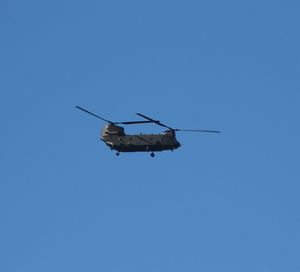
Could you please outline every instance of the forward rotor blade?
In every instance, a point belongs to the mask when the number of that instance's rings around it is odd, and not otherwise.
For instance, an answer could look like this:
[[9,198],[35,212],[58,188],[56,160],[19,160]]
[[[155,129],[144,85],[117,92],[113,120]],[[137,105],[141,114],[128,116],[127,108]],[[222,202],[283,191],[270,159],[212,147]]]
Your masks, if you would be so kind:
[[191,130],[187,129],[189,130],[183,129],[174,129],[175,131],[184,132],[197,132],[212,133],[221,133],[220,131],[212,130]]
[[85,112],[104,121],[109,123],[113,125],[114,123],[115,125],[115,123],[101,117],[83,108],[79,106],[76,106],[76,108]]
[[155,123],[160,126],[167,128],[171,130],[175,130],[174,129],[162,123],[158,120],[155,120],[151,118],[140,113],[137,113],[137,115],[138,115],[154,123]]
[[79,106],[76,106],[76,108],[85,112],[95,117],[100,119],[113,125],[116,124],[122,124],[127,125],[136,124],[153,123],[153,121],[134,121],[118,122],[113,122],[97,115]]

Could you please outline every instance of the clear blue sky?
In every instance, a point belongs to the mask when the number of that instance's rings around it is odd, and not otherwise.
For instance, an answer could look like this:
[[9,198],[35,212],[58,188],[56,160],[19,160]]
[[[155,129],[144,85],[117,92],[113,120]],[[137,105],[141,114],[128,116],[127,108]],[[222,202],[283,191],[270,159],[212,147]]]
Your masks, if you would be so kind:
[[[300,53],[300,5],[299,1],[258,0],[250,1],[72,1],[15,1],[1,0],[0,5],[0,92],[1,98],[0,119],[1,123],[0,222],[0,271],[11,272],[95,271],[116,272],[166,272],[197,271],[259,272],[300,271],[300,172],[299,167],[300,155]],[[154,160],[147,154],[122,154],[118,158],[98,138],[100,128],[104,123],[75,109],[74,105],[81,105],[108,119],[120,121],[136,119],[135,112],[142,112],[175,127],[190,128],[221,129],[221,135],[183,134],[177,136],[183,147],[175,152],[158,153]],[[162,128],[148,125],[127,127],[127,133],[159,132]]]

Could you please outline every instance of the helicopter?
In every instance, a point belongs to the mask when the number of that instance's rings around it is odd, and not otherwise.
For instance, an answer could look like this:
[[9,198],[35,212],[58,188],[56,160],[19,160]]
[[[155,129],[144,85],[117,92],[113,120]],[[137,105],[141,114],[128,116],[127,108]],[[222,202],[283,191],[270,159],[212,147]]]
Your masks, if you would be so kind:
[[[140,113],[136,114],[146,120],[140,121],[133,121],[115,122],[108,120],[93,113],[77,105],[76,108],[97,118],[107,123],[103,128],[100,134],[100,139],[112,150],[116,150],[116,155],[119,156],[121,152],[150,152],[151,157],[155,156],[154,152],[167,151],[173,151],[181,146],[180,142],[176,138],[176,132],[193,132],[216,133],[220,133],[220,131],[216,130],[183,129],[173,128],[169,126],[164,124],[160,121],[152,118]],[[125,125],[146,124],[148,123],[152,123],[168,129],[158,134],[145,134],[127,135],[123,127],[118,125]]]

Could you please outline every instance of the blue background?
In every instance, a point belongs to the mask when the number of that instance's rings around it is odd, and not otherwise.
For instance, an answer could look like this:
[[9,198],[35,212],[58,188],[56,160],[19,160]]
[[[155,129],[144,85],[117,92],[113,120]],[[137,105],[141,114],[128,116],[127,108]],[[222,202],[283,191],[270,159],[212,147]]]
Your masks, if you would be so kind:
[[[1,98],[0,119],[1,123],[0,224],[0,270],[5,272],[66,271],[165,271],[231,271],[300,271],[300,216],[299,211],[300,177],[299,168],[300,64],[299,49],[300,1],[257,0],[251,1],[69,1],[15,1],[1,0],[0,5],[0,90]],[[146,153],[122,154],[118,157],[99,141],[99,130],[104,123],[75,109],[74,105],[80,105],[108,119],[119,121],[140,119],[134,113],[141,112],[174,127],[223,130],[221,135],[182,133],[177,137],[183,146],[177,151],[160,153],[153,159]],[[163,128],[147,124],[142,126],[126,126],[127,133],[160,132]]]

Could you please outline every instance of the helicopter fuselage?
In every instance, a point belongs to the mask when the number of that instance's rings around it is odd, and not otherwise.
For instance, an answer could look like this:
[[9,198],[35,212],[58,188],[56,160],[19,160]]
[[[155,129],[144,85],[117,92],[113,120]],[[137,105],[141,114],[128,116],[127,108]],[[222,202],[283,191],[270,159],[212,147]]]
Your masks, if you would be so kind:
[[106,145],[115,150],[119,152],[149,152],[169,150],[173,150],[178,148],[182,145],[176,139],[175,131],[169,130],[165,131],[160,134],[146,134],[130,135],[126,135],[123,127],[115,125],[108,124],[104,128],[101,133],[100,139],[105,142]]

